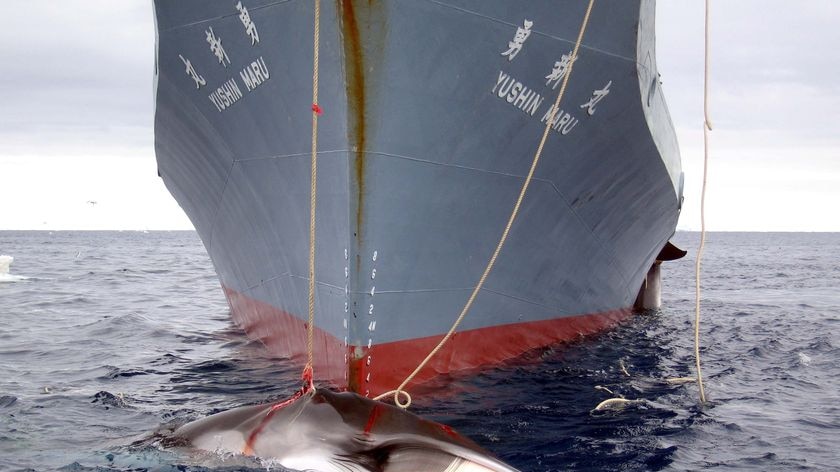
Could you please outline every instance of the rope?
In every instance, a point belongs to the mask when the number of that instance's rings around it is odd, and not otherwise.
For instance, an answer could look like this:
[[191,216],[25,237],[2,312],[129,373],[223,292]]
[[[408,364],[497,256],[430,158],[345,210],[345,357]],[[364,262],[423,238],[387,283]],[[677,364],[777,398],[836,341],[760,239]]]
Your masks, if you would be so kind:
[[[311,385],[304,384],[302,388],[286,400],[278,402],[271,406],[266,414],[248,436],[242,450],[243,455],[254,455],[254,446],[256,441],[268,423],[278,410],[282,409],[294,403],[303,396],[313,397],[315,390]],[[303,411],[302,409],[298,412],[298,416]]]
[[314,23],[313,68],[312,119],[311,156],[311,180],[310,203],[309,246],[308,322],[307,327],[307,363],[304,369],[304,377],[308,376],[311,385],[313,376],[314,323],[315,263],[315,228],[317,185],[317,135],[318,117],[321,112],[318,102],[319,62],[320,6],[320,0],[315,0]]
[[709,112],[709,62],[710,57],[709,50],[709,12],[710,0],[705,0],[705,29],[704,34],[705,38],[704,57],[704,123],[703,127],[704,145],[704,159],[700,214],[701,222],[701,237],[695,264],[695,293],[696,297],[695,308],[694,337],[694,350],[700,401],[702,403],[706,402],[704,387],[702,379],[700,351],[700,336],[699,332],[700,320],[700,274],[702,253],[704,249],[706,232],[705,225],[705,199],[708,169],[708,136],[712,128]]
[[[519,211],[520,207],[531,181],[540,158],[552,124],[567,86],[574,64],[577,59],[580,45],[589,20],[594,0],[590,0],[585,13],[575,45],[572,56],[561,87],[548,120],[528,173],[502,235],[488,263],[477,284],[453,325],[440,341],[415,369],[396,389],[383,393],[373,399],[379,400],[393,394],[395,403],[402,408],[408,408],[411,403],[411,397],[404,389],[446,343],[455,332],[457,328],[467,314],[493,267],[501,250],[505,243],[513,223]],[[404,395],[406,399],[405,403],[400,400],[400,395]]]

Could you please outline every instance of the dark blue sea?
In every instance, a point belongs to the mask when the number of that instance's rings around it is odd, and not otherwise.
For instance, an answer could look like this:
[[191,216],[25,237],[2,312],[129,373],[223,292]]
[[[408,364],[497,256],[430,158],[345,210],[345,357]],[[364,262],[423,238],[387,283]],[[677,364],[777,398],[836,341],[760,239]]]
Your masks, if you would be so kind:
[[[703,268],[703,364],[709,403],[699,407],[695,384],[669,385],[663,379],[693,375],[694,256],[699,234],[677,233],[675,243],[690,251],[688,258],[664,265],[663,309],[637,316],[612,331],[536,352],[500,367],[453,381],[448,386],[417,399],[416,413],[448,424],[523,471],[772,470],[838,470],[840,441],[840,233],[710,233]],[[129,470],[180,471],[206,470],[148,440],[154,431],[235,406],[288,396],[298,385],[298,369],[283,359],[272,358],[228,321],[228,308],[209,260],[195,232],[13,232],[0,232],[0,253],[15,257],[10,276],[0,276],[0,470],[122,471]],[[639,402],[620,410],[593,412],[594,406],[610,396],[599,385]],[[255,461],[253,471],[271,468]]]

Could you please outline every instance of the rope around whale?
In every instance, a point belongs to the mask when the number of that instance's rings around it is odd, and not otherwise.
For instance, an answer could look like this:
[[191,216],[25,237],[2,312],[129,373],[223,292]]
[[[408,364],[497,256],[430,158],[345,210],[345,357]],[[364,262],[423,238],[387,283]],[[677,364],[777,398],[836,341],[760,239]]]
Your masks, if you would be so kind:
[[307,337],[307,361],[303,374],[304,380],[308,380],[310,389],[314,389],[313,379],[314,375],[313,363],[314,337],[314,323],[315,261],[315,230],[317,190],[317,152],[318,120],[321,110],[318,104],[319,64],[320,6],[320,0],[315,0],[314,5],[313,69],[312,114],[311,163],[310,215],[309,234],[309,257],[308,310]]
[[[393,396],[395,404],[404,409],[408,408],[411,403],[411,396],[404,389],[446,343],[451,337],[468,312],[496,262],[498,256],[505,243],[513,223],[516,218],[539,161],[551,127],[568,83],[574,64],[578,57],[578,52],[583,36],[588,24],[594,0],[590,0],[585,13],[574,48],[571,59],[559,92],[543,133],[528,173],[504,230],[494,251],[484,271],[459,315],[447,333],[432,350],[395,390],[388,391],[375,397],[374,400],[380,400],[389,396]],[[405,397],[405,402],[401,401],[401,395]]]

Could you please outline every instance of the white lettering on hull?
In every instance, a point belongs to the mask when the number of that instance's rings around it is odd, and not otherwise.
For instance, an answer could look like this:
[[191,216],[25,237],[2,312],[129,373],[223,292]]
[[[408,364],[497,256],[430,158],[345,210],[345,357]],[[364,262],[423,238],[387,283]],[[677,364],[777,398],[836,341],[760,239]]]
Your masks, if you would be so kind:
[[251,40],[252,46],[260,42],[259,35],[255,25],[252,20],[249,12],[240,0],[235,6],[239,13],[239,17],[245,29],[246,33]]
[[531,28],[533,25],[533,21],[525,19],[523,23],[523,27],[518,27],[513,40],[508,43],[508,49],[500,54],[506,56],[508,61],[512,61],[521,50],[525,42],[531,34]]
[[224,111],[243,97],[243,95],[235,79],[231,78],[207,96],[220,113]]
[[195,83],[196,89],[198,89],[202,86],[206,85],[206,81],[203,76],[198,73],[193,65],[190,60],[186,59],[184,56],[179,54],[179,57],[185,66],[185,73],[193,79]]
[[270,78],[270,73],[264,59],[261,55],[259,58],[241,70],[239,74],[249,93]]
[[496,83],[491,92],[499,98],[503,99],[507,102],[530,116],[534,115],[544,99],[541,95],[506,73],[500,71]]
[[[218,112],[222,112],[228,109],[235,103],[242,99],[245,95],[238,82],[235,76],[229,78],[220,86],[207,96]],[[265,60],[261,56],[243,68],[239,73],[239,77],[244,84],[245,92],[250,93],[270,79],[270,72]]]
[[[564,109],[559,109],[552,120],[550,127],[562,135],[567,135],[577,124],[579,120],[563,110]],[[551,117],[552,112],[555,108],[553,104],[548,109],[539,122],[546,124]]]

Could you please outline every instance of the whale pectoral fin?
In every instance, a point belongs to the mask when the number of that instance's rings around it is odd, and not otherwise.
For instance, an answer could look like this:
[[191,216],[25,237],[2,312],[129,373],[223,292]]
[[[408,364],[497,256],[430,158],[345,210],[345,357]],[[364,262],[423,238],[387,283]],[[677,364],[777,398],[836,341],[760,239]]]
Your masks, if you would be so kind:
[[[419,471],[430,472],[450,472],[463,469],[452,468],[453,465],[464,461],[460,458],[443,451],[422,447],[401,445],[381,447],[355,454],[350,454],[333,457],[331,461],[342,470],[361,470],[375,472],[415,472]],[[475,469],[479,470],[490,470],[488,469]]]
[[382,466],[382,470],[386,472],[411,472],[420,470],[434,472],[450,471],[450,465],[459,458],[442,451],[416,447],[396,447],[390,449],[387,456],[384,460]]
[[351,454],[347,455],[339,455],[329,458],[329,462],[338,470],[350,472],[383,472],[383,467],[380,458],[367,454]]
[[382,466],[383,472],[415,472],[419,470],[434,472],[492,472],[492,470],[463,458],[452,455],[443,451],[414,447],[393,448]]

